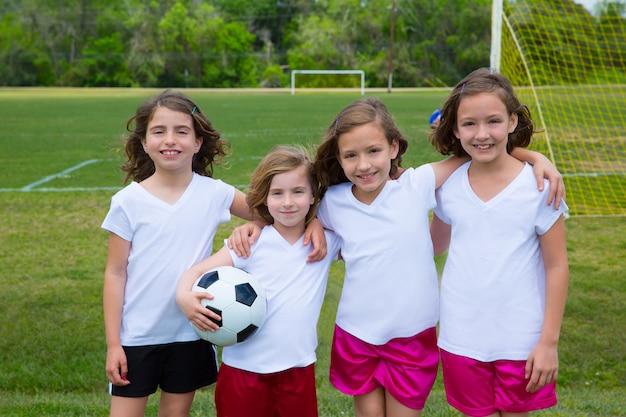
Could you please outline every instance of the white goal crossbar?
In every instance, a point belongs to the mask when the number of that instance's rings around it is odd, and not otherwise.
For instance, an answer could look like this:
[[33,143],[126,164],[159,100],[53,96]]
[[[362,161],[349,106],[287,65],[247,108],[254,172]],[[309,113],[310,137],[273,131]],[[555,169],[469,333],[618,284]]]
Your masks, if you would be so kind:
[[365,74],[363,70],[291,70],[291,94],[294,95],[295,93],[295,78],[296,74],[359,74],[361,81],[361,95],[364,95],[365,91]]

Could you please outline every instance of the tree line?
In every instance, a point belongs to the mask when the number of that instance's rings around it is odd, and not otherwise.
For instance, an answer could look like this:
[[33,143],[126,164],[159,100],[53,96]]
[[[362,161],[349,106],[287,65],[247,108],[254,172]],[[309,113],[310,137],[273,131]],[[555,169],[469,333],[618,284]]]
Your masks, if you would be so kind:
[[[1,0],[0,6],[0,86],[176,87],[288,87],[290,69],[361,69],[365,71],[367,87],[387,87],[389,72],[393,74],[393,87],[450,86],[476,67],[489,65],[491,26],[491,0],[131,0]],[[579,13],[590,13],[570,0],[544,0],[557,12],[560,7],[576,8]],[[338,82],[330,77],[316,77],[306,82],[319,87]],[[617,17],[624,21],[624,1],[603,1],[619,6]],[[531,2],[540,0],[514,0]]]

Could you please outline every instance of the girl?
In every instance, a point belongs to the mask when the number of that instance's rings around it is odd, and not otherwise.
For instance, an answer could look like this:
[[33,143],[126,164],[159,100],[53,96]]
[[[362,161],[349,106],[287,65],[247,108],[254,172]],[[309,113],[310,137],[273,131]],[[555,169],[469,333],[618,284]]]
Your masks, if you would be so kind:
[[[435,190],[464,160],[460,158],[451,158],[400,173],[402,156],[409,144],[395,124],[385,105],[379,100],[368,98],[357,100],[342,110],[328,129],[318,150],[315,164],[322,192],[326,192],[318,210],[318,217],[326,228],[334,231],[342,240],[341,255],[346,264],[344,285],[338,308],[331,358],[330,381],[341,391],[354,397],[355,416],[419,416],[436,377],[438,366],[435,326],[438,318],[438,284],[428,223],[429,211],[435,204]],[[229,241],[238,253],[246,254],[247,235],[251,232],[244,227],[235,230]],[[534,159],[545,165],[546,157],[520,149],[518,155]],[[542,177],[544,171],[537,166]]]
[[253,337],[240,344],[224,347],[222,353],[222,363],[218,376],[215,396],[217,416],[257,416],[262,417],[295,416],[314,417],[318,416],[314,364],[316,357],[317,336],[316,326],[324,296],[329,268],[338,251],[340,241],[330,232],[326,232],[326,241],[331,255],[316,263],[306,263],[309,250],[301,244],[306,226],[314,217],[319,198],[317,182],[311,161],[305,151],[300,148],[277,146],[258,165],[253,175],[247,196],[248,203],[254,214],[268,223],[251,249],[251,256],[246,259],[240,258],[225,246],[214,255],[191,268],[180,279],[177,290],[176,299],[187,318],[200,329],[206,330],[218,328],[206,315],[220,318],[200,304],[199,299],[207,296],[190,291],[195,280],[208,270],[220,266],[234,266],[244,269],[255,276],[265,289],[268,303],[267,317],[263,325]]
[[[344,108],[327,131],[316,157],[316,168],[323,190],[328,188],[318,210],[318,219],[342,239],[341,253],[346,265],[343,290],[339,303],[331,355],[330,381],[341,391],[354,397],[355,416],[419,416],[436,377],[439,356],[436,344],[436,326],[438,318],[438,283],[428,223],[429,212],[435,205],[435,190],[464,159],[453,158],[404,171],[395,182],[388,179],[398,177],[402,158],[408,144],[383,103],[374,99],[361,99]],[[517,156],[544,161],[545,157],[520,150]]]
[[432,143],[442,154],[469,155],[471,160],[455,171],[437,192],[437,205],[432,225],[433,235],[446,237],[440,247],[450,246],[442,278],[440,330],[439,342],[446,395],[450,404],[467,416],[527,416],[530,411],[550,407],[556,404],[555,385],[558,372],[557,347],[564,310],[569,276],[564,222],[565,204],[553,211],[547,204],[548,190],[538,193],[534,189],[532,168],[509,155],[512,147],[528,147],[534,129],[528,108],[519,102],[508,79],[485,68],[471,73],[455,87],[442,109],[442,123],[432,135]]
[[226,153],[228,145],[193,101],[178,92],[166,91],[140,105],[126,125],[130,133],[125,143],[126,163],[122,168],[133,182],[113,197],[110,209],[101,226],[109,232],[108,257],[104,277],[103,302],[107,348],[106,371],[110,384],[112,416],[143,416],[148,397],[160,386],[162,391],[158,413],[165,415],[188,415],[195,390],[216,381],[217,366],[215,350],[212,345],[199,339],[176,304],[174,298],[177,279],[187,268],[210,255],[214,235],[219,224],[229,220],[231,214],[251,220],[244,194],[231,186],[211,178],[213,163],[218,163]]

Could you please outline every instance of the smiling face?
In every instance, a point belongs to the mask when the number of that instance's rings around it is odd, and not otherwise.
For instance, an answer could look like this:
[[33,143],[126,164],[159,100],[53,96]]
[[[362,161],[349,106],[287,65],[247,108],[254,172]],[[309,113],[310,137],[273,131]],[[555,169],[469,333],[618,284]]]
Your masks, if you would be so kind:
[[460,141],[463,148],[475,162],[484,163],[492,162],[507,154],[508,135],[514,131],[517,125],[518,119],[517,115],[509,113],[504,103],[496,93],[480,93],[463,97],[460,102],[457,113],[457,124],[454,130],[454,134]]
[[203,139],[196,137],[192,119],[190,115],[163,107],[157,107],[147,127],[146,137],[143,142],[144,150],[154,162],[156,171],[183,172],[191,173],[193,157],[199,151]]
[[304,233],[306,217],[315,200],[307,171],[304,165],[300,167],[274,175],[271,181],[266,201],[267,208],[274,221],[274,227],[283,235],[287,229],[298,229],[297,233]]
[[373,202],[389,179],[392,161],[397,156],[399,147],[398,142],[394,141],[390,144],[383,131],[376,123],[372,122],[355,127],[339,137],[338,144],[338,160],[348,180],[354,184],[353,193],[358,200],[366,204]]

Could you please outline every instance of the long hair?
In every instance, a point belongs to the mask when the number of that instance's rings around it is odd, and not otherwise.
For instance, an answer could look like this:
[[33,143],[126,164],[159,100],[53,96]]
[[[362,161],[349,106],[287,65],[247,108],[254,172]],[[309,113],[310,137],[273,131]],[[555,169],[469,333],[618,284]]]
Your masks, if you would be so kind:
[[357,127],[370,123],[378,123],[390,145],[396,140],[399,146],[399,150],[396,158],[392,160],[390,175],[394,177],[401,166],[402,156],[408,148],[408,141],[400,131],[384,103],[376,98],[364,98],[355,101],[342,109],[328,128],[317,151],[314,166],[320,185],[320,196],[324,194],[328,187],[341,183],[349,182],[339,162],[339,153],[338,143],[339,137]]
[[319,203],[318,183],[310,156],[304,147],[300,146],[289,146],[277,145],[260,161],[252,175],[251,181],[246,196],[246,200],[252,215],[260,217],[268,223],[273,224],[274,220],[269,211],[266,203],[272,181],[275,175],[303,167],[306,171],[314,200],[305,218],[305,223],[307,226],[315,216],[317,207]]
[[196,104],[182,93],[170,90],[166,90],[158,95],[148,99],[138,107],[135,114],[127,121],[126,129],[129,133],[124,139],[124,149],[127,161],[121,166],[122,171],[126,172],[125,183],[130,179],[139,182],[151,176],[155,171],[154,163],[144,150],[143,143],[146,139],[146,135],[149,123],[152,119],[155,112],[159,107],[165,107],[171,110],[187,114],[192,118],[194,131],[197,138],[202,138],[202,144],[198,152],[194,155],[192,163],[192,170],[201,175],[211,177],[213,173],[213,164],[220,164],[224,156],[228,154],[230,147],[229,143],[221,139],[220,133],[212,125]]
[[467,152],[463,148],[460,142],[455,136],[454,131],[457,125],[457,118],[458,110],[461,100],[465,97],[483,93],[489,93],[496,94],[505,105],[509,114],[517,114],[518,122],[514,131],[508,135],[507,153],[516,147],[528,147],[535,128],[528,107],[522,104],[516,95],[510,81],[504,75],[494,72],[487,68],[480,68],[470,73],[456,85],[448,97],[441,110],[441,122],[430,135],[431,145],[443,155],[468,156]]

